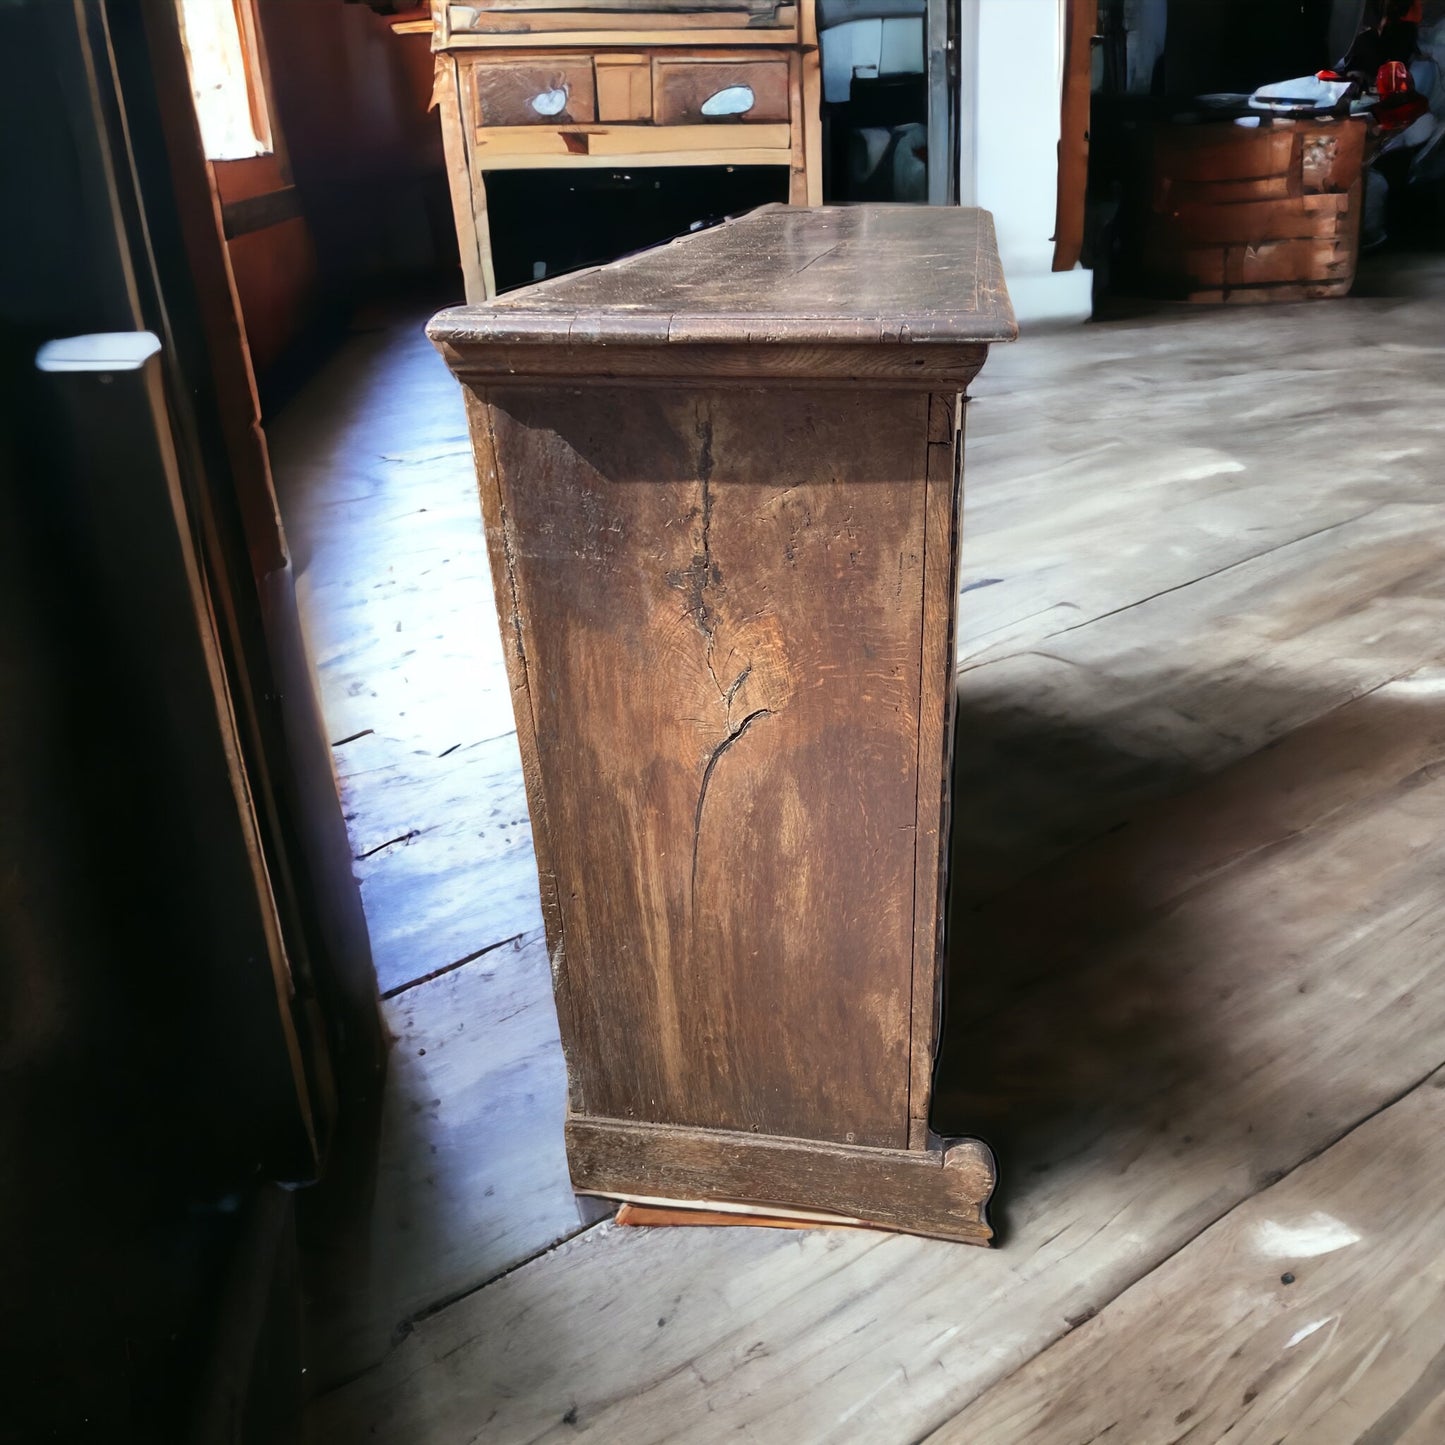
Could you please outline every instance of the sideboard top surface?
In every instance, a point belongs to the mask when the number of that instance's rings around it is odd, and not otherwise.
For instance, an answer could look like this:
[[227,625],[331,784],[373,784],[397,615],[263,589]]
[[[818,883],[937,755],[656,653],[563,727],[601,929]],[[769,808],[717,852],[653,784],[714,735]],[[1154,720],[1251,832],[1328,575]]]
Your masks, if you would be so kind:
[[808,208],[773,205],[613,263],[527,287],[487,302],[443,311],[428,327],[433,340],[458,353],[497,342],[552,344],[780,344],[793,346],[884,343],[984,344],[1015,339],[1017,329],[998,258],[991,215],[980,209],[881,204]]

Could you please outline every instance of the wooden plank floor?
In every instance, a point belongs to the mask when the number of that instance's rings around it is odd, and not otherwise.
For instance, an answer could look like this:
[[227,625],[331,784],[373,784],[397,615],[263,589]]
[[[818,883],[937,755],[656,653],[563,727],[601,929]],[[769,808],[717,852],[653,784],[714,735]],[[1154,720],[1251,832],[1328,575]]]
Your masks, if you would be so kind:
[[1445,1436],[1445,1243],[1437,1211],[1420,1206],[1445,1191],[1445,1072],[1439,1073],[1275,1185],[1239,1206],[1082,1327],[1039,1355],[928,1438],[939,1445],[1005,1440],[1026,1445],[1088,1445],[1106,1436],[1129,1442],[1229,1441],[1321,1445],[1437,1445]]
[[1434,1223],[1445,1162],[1437,1073],[1445,1062],[1445,498],[1435,412],[1445,379],[1445,265],[1424,263],[1345,302],[1234,311],[1169,311],[1026,339],[994,353],[969,405],[952,968],[970,1006],[949,1025],[939,1121],[987,1136],[1001,1155],[1000,1248],[985,1251],[878,1234],[580,1227],[559,1153],[562,1089],[518,774],[456,395],[413,326],[360,334],[271,434],[295,550],[343,786],[398,1043],[376,1167],[313,1269],[317,1441],[759,1441],[1127,1442],[1440,1440],[1445,1244]]
[[413,1320],[582,1228],[568,1181],[561,1140],[565,1088],[520,767],[459,393],[421,330],[425,313],[358,330],[326,369],[268,429],[283,516],[298,575],[298,595],[313,654],[394,1048],[373,1158],[359,1160],[342,1206],[310,1224],[311,1375],[323,1389],[377,1364]]

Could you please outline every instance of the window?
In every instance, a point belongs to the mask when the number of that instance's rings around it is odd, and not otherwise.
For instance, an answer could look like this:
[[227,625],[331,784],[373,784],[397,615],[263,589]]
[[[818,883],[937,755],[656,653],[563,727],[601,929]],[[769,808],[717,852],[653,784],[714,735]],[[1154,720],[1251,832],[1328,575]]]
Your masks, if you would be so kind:
[[271,128],[266,102],[253,0],[177,0],[199,123],[206,156],[213,160],[235,160],[265,154],[272,150]]

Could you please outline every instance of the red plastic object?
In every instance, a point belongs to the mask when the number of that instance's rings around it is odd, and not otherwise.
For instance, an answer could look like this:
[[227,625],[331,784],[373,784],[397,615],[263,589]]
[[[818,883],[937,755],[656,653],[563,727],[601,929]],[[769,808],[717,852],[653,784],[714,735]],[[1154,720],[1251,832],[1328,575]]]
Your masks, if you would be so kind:
[[1402,61],[1387,61],[1378,70],[1376,80],[1376,89],[1382,98],[1411,91],[1413,87],[1407,66]]
[[1412,91],[1383,98],[1374,111],[1374,119],[1381,130],[1388,131],[1402,130],[1410,125],[1428,110],[1428,104],[1425,98],[1417,92]]
[[1403,62],[1390,61],[1380,67],[1375,81],[1380,98],[1374,112],[1375,123],[1384,131],[1398,131],[1407,127],[1428,110],[1427,99],[1414,89],[1408,69]]

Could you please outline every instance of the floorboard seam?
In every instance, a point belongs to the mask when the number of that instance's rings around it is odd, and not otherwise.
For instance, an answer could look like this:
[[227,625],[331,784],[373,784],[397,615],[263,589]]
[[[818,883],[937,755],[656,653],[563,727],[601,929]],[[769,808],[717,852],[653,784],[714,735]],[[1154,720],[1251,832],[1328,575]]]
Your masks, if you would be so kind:
[[608,1217],[589,1224],[581,1224],[574,1230],[558,1237],[545,1246],[532,1252],[485,1279],[438,1300],[405,1317],[394,1326],[383,1355],[349,1376],[338,1379],[310,1401],[307,1408],[312,1409],[322,1400],[373,1374],[384,1366],[398,1346],[409,1336],[418,1325],[504,1279],[513,1273],[549,1255],[559,1248],[613,1221]]
[[[1378,505],[1353,516],[1275,544],[1260,551],[1185,581],[1067,627],[1046,634],[1037,640],[1040,644],[1113,618],[1165,596],[1181,591],[1255,562],[1263,558],[1363,520],[1381,509]],[[1036,648],[1030,647],[996,657],[986,657],[958,669],[961,674],[997,663],[1037,654]]]
[[940,1417],[921,1434],[912,1438],[908,1445],[924,1445],[942,1428],[991,1392],[1001,1386],[1050,1350],[1064,1338],[1096,1317],[1145,1279],[1165,1266],[1226,1217],[1256,1197],[1272,1189],[1321,1156],[1368,1123],[1418,1090],[1445,1067],[1445,1060],[1441,1060],[1419,1077],[1278,1174],[1261,1176],[1258,1186],[1232,1203],[1149,1267],[1127,1281],[1106,1300],[1050,1339],[1008,1372],[991,1381],[962,1404]]
[[510,944],[516,944],[528,937],[528,930],[490,944],[455,961],[441,966],[422,976],[380,993],[381,1001],[389,1001],[413,989],[433,981]]
[[408,1329],[434,1316],[467,1298],[501,1281],[516,1272],[546,1257],[565,1245],[588,1233],[613,1223],[613,1216],[609,1216],[589,1224],[579,1223],[577,1228],[556,1238],[546,1245],[519,1259],[480,1282],[426,1307],[409,1317],[405,1323]]

